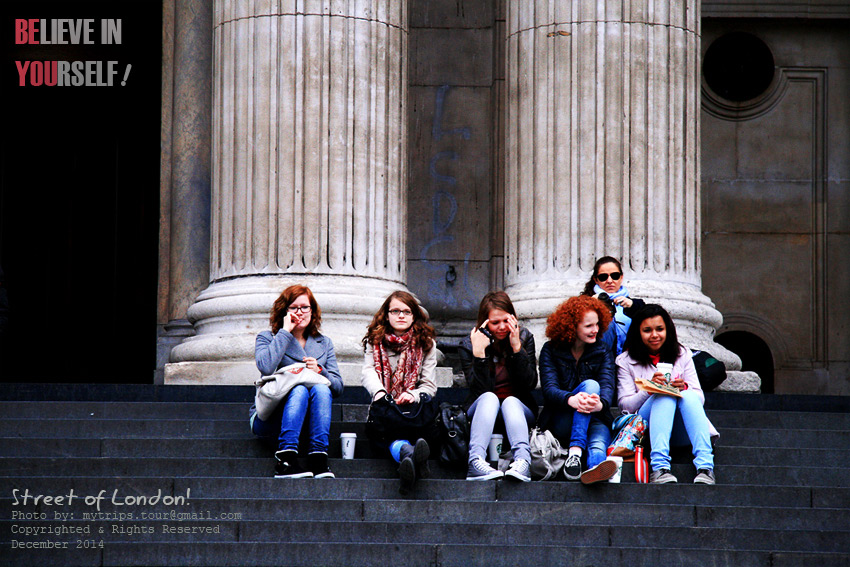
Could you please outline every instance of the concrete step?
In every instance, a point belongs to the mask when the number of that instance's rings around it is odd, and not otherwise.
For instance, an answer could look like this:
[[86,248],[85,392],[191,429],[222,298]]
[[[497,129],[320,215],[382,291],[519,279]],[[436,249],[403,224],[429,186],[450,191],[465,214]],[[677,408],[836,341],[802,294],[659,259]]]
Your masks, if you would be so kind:
[[[272,475],[274,462],[270,459],[248,458],[149,458],[122,457],[82,458],[22,457],[11,459],[0,459],[0,476],[18,476],[30,474],[36,476],[55,474],[59,476],[110,476],[157,477],[167,476],[182,477],[211,476],[228,477],[262,477]],[[717,481],[723,484],[763,484],[771,486],[819,486],[850,487],[850,478],[844,466],[776,467],[725,465],[716,468]],[[353,460],[331,459],[331,468],[340,478],[397,478],[397,465],[388,459],[357,459]],[[692,465],[673,463],[672,472],[683,482],[690,482],[696,473]],[[435,478],[465,479],[464,472],[432,466],[432,473]],[[624,467],[624,477],[627,482],[634,479],[632,467]]]
[[464,567],[480,565],[513,567],[527,563],[530,557],[538,565],[562,565],[567,560],[574,565],[627,565],[639,567],[656,567],[660,565],[676,565],[772,567],[796,567],[813,564],[823,567],[847,567],[847,555],[842,553],[762,551],[737,551],[722,548],[723,542],[709,542],[708,546],[696,549],[651,547],[641,549],[639,554],[617,541],[609,541],[607,546],[584,546],[576,543],[571,546],[525,545],[511,541],[511,545],[501,545],[496,553],[491,545],[449,544],[351,543],[290,543],[284,548],[277,542],[229,543],[220,542],[196,543],[166,543],[155,545],[145,542],[107,544],[102,550],[66,549],[35,555],[32,550],[10,550],[10,544],[0,544],[0,565],[13,567],[140,566],[206,566],[258,567],[265,566],[313,567],[317,565],[355,567],[373,567],[378,557],[382,564],[398,567],[420,567],[424,565],[438,565],[442,567]]
[[[144,495],[147,500],[111,489],[104,494],[98,510],[93,498],[101,493],[89,494],[74,490],[76,499],[72,505],[23,504],[22,493],[0,500],[7,521],[21,525],[56,522],[89,520],[101,525],[149,520],[195,522],[218,521],[251,521],[284,522],[298,521],[349,522],[395,522],[403,517],[405,523],[456,523],[576,526],[593,525],[634,527],[642,522],[648,527],[769,528],[779,530],[830,530],[843,533],[844,546],[850,544],[849,509],[809,509],[804,511],[771,507],[709,506],[705,505],[609,502],[492,501],[414,499],[317,499],[261,498],[199,498],[190,492],[184,503],[172,504],[167,499],[151,505],[158,493]],[[34,521],[12,512],[45,514],[34,516]],[[91,504],[83,504],[86,497],[92,497]]]
[[[50,534],[51,539],[74,542],[78,538],[103,540],[106,545],[127,542],[146,542],[159,545],[186,542],[277,542],[283,545],[294,543],[389,543],[412,544],[462,544],[469,541],[469,534],[475,534],[475,543],[482,545],[501,545],[506,541],[531,541],[535,538],[555,546],[570,546],[579,540],[583,546],[606,547],[610,540],[635,549],[659,546],[685,548],[697,548],[712,542],[723,542],[725,548],[739,550],[794,551],[810,545],[823,552],[842,553],[850,552],[850,541],[847,532],[786,526],[761,529],[744,527],[648,526],[636,531],[633,526],[568,522],[564,523],[537,524],[495,521],[491,523],[457,523],[448,531],[442,521],[418,522],[405,521],[403,530],[396,521],[284,519],[230,520],[215,519],[194,521],[140,520],[129,521],[92,520],[70,520],[61,522],[62,528],[74,533]],[[44,536],[35,530],[56,530],[57,521],[35,521],[3,520],[0,524],[17,541],[37,541]],[[499,518],[510,520],[507,514],[499,514]]]
[[[5,437],[40,438],[55,436],[61,431],[61,438],[114,438],[192,438],[243,439],[252,437],[247,417],[243,419],[231,420],[156,419],[63,419],[34,421],[29,419],[0,419],[0,430]],[[850,449],[850,429],[846,430],[721,428],[720,446],[809,448],[822,449]],[[359,439],[365,439],[365,423],[332,422],[330,437],[337,443],[341,432],[356,432]]]
[[[197,419],[247,421],[250,402],[136,402],[68,401],[35,402],[31,401],[0,401],[0,414],[6,419],[35,419],[42,420],[65,419],[148,419],[175,420],[190,415]],[[717,428],[796,429],[809,429],[845,431],[850,429],[850,413],[771,411],[748,412],[744,411],[710,410],[709,417]],[[334,403],[332,407],[332,420],[342,422],[365,422],[368,414],[368,404]]]
[[[276,448],[274,442],[266,442],[252,438],[199,439],[147,438],[123,439],[35,438],[1,437],[0,442],[0,457],[160,457],[207,458],[211,457],[228,458],[271,458]],[[850,449],[789,449],[782,447],[730,447],[721,445],[715,448],[715,456],[718,466],[740,465],[759,466],[788,466],[797,463],[818,463],[827,466],[842,466],[850,461]],[[373,452],[368,443],[360,441],[357,446],[355,454],[357,458],[383,458],[383,451]],[[340,457],[339,439],[332,439],[330,453],[332,457]],[[679,452],[673,461],[683,463],[691,462],[687,452]],[[436,459],[436,447],[432,458]]]
[[[669,504],[782,508],[802,510],[819,508],[850,509],[850,488],[719,484],[709,488],[684,482],[670,485],[641,485],[631,482],[585,486],[575,482],[557,481],[518,483],[506,479],[486,482],[432,478],[420,481],[410,498],[418,500],[453,501],[575,502]],[[270,475],[262,477],[192,477],[48,476],[0,476],[4,498],[11,497],[13,489],[19,499],[26,489],[31,494],[62,495],[73,489],[75,494],[96,495],[103,489],[110,494],[117,489],[119,495],[152,495],[160,491],[165,495],[185,495],[188,489],[192,497],[209,499],[236,498],[304,499],[316,499],[316,489],[320,487],[322,497],[333,500],[400,499],[397,480],[381,478],[337,478],[330,482],[320,479],[305,479],[298,481],[274,478]]]

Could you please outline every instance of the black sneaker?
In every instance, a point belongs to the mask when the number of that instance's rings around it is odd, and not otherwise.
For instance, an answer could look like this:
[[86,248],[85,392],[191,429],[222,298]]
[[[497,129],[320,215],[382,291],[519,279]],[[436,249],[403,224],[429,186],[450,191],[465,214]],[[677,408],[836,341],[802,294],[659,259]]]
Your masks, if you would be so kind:
[[579,480],[582,472],[580,456],[573,454],[568,457],[564,465],[564,475],[569,480]]
[[276,460],[274,478],[309,478],[313,477],[313,473],[303,469],[298,462],[297,455],[297,451],[288,450],[286,451],[280,451],[276,452],[275,456]]
[[334,473],[329,469],[327,452],[315,452],[308,454],[307,459],[308,467],[314,478],[318,479],[323,478],[335,478]]

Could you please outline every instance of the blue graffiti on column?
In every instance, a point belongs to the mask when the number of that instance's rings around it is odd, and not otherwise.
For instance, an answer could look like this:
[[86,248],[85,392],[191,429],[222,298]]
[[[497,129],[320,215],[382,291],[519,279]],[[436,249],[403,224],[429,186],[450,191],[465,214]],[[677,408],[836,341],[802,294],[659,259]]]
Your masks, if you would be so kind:
[[[470,308],[474,306],[474,299],[469,286],[469,266],[470,252],[465,255],[463,263],[463,275],[460,286],[456,286],[458,275],[454,265],[429,261],[426,257],[433,247],[446,242],[453,242],[455,238],[449,231],[456,217],[458,206],[456,196],[447,189],[453,189],[458,185],[455,177],[438,173],[437,164],[443,160],[457,161],[460,157],[455,151],[440,151],[431,158],[429,165],[429,174],[435,186],[435,190],[432,200],[432,238],[421,248],[420,255],[428,269],[427,293],[429,301],[439,303],[447,307],[457,307]],[[465,127],[443,130],[442,124],[446,95],[450,89],[450,85],[443,85],[437,90],[435,110],[432,128],[432,139],[439,142],[443,137],[459,135],[465,140],[471,139],[471,128]],[[441,210],[446,204],[448,209],[446,216],[441,216]]]

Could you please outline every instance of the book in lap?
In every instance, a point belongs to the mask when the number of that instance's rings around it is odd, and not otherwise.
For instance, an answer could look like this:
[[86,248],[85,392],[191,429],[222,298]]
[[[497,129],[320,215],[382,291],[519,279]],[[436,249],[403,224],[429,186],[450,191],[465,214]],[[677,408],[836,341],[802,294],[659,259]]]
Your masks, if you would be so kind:
[[665,384],[661,385],[651,381],[638,378],[635,382],[638,388],[645,391],[655,394],[660,394],[673,396],[682,398],[682,396],[679,389],[670,385]]

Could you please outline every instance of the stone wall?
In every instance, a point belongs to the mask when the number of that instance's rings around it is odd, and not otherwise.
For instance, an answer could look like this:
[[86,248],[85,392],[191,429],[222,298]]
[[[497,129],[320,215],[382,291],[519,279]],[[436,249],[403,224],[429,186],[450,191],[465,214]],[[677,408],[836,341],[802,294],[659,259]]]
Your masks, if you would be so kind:
[[850,271],[845,255],[850,248],[850,160],[850,114],[846,102],[850,97],[850,36],[848,22],[760,20],[703,20],[703,52],[722,34],[738,30],[754,34],[770,48],[776,65],[773,82],[764,94],[738,105],[727,104],[704,85],[702,126],[703,168],[703,288],[724,315],[723,331],[744,331],[757,335],[769,345],[775,365],[775,392],[788,393],[850,394],[850,303],[846,299]]
[[495,287],[501,286],[501,237],[496,186],[499,168],[495,156],[494,146],[498,138],[499,103],[504,64],[498,53],[503,42],[497,38],[504,30],[503,2],[488,0],[411,0],[410,5],[410,76],[409,103],[410,161],[408,214],[408,286],[428,308],[443,338],[465,332],[456,326],[458,319],[474,317],[480,299],[491,287],[491,275]]

